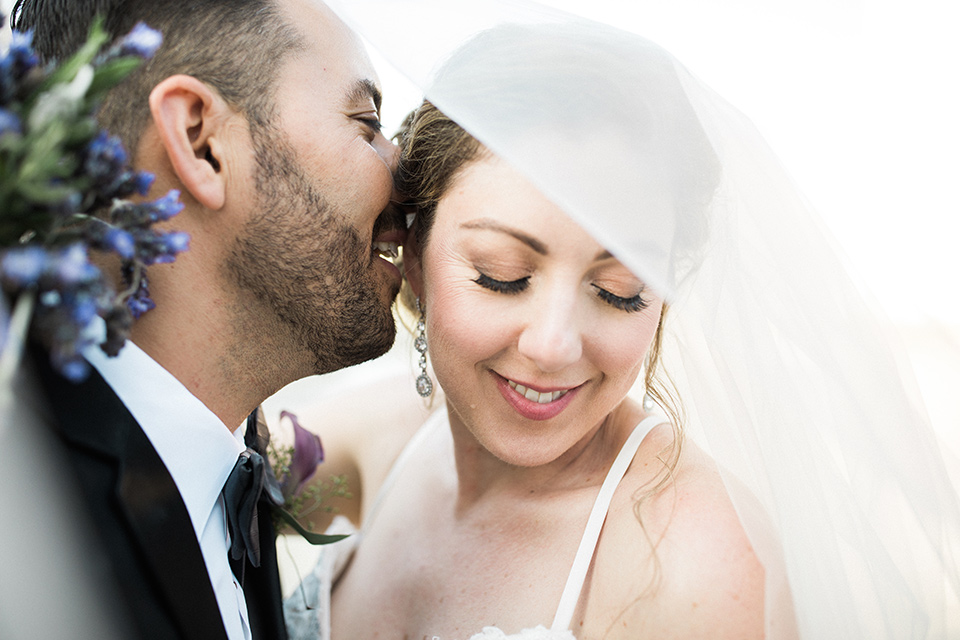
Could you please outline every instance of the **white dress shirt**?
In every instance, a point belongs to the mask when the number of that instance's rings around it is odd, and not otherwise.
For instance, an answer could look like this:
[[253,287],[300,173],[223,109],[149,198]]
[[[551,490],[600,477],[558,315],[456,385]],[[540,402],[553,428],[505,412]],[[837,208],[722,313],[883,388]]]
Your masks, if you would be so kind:
[[86,350],[83,354],[113,390],[139,424],[168,470],[184,502],[199,544],[229,640],[251,640],[247,610],[242,590],[230,567],[228,559],[230,541],[221,491],[241,452],[245,449],[239,427],[232,434],[225,424],[172,375],[129,340],[116,358],[108,357],[97,347]]

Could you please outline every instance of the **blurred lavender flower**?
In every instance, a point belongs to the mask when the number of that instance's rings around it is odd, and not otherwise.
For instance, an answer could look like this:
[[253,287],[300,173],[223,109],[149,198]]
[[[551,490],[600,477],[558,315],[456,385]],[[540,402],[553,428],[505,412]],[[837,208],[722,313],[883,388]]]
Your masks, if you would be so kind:
[[65,247],[48,249],[36,246],[17,247],[3,252],[0,258],[0,279],[5,289],[26,290],[36,294],[37,300],[33,321],[34,329],[44,337],[50,346],[51,360],[64,375],[73,380],[82,379],[88,370],[80,354],[87,347],[95,343],[89,328],[96,318],[107,313],[113,305],[113,294],[106,285],[101,271],[89,261],[86,249],[79,243]]
[[11,38],[7,54],[6,55],[11,61],[12,67],[22,70],[28,70],[34,67],[38,64],[39,60],[32,47],[33,39],[33,31],[29,30],[24,32],[14,30],[11,34]]
[[[51,362],[68,378],[81,379],[89,369],[81,353],[96,343],[109,355],[116,355],[126,340],[134,319],[155,307],[147,289],[146,268],[152,264],[170,262],[190,245],[187,233],[152,228],[156,223],[169,220],[184,208],[174,190],[153,201],[129,202],[130,195],[148,196],[154,176],[128,167],[129,156],[118,138],[98,129],[95,114],[105,93],[156,52],[162,41],[160,33],[140,23],[115,46],[106,48],[110,38],[99,21],[92,28],[87,42],[78,52],[58,66],[41,66],[32,48],[32,33],[13,32],[8,50],[0,56],[0,285],[7,296],[30,296],[35,302],[30,331],[50,349]],[[113,253],[121,259],[122,288],[120,292],[88,258],[91,250]],[[107,326],[105,340],[102,329],[92,330],[102,322]]]
[[19,135],[22,133],[22,124],[19,116],[15,113],[6,109],[0,108],[0,136],[10,133],[13,133]]
[[6,288],[11,288],[23,289],[35,286],[43,272],[47,263],[47,252],[41,247],[29,245],[19,248],[15,248],[5,252],[0,259],[0,280]]
[[[148,281],[146,275],[142,273],[138,279],[135,274],[137,267],[131,262],[125,264],[122,270],[122,274],[124,282],[130,284],[132,291],[126,300],[126,306],[132,316],[132,319],[137,319],[142,315],[151,309],[155,308],[155,304],[150,297],[148,287]],[[137,282],[134,288],[132,283]]]
[[127,36],[121,41],[121,55],[134,55],[145,59],[153,57],[156,51],[162,45],[162,36],[160,32],[152,29],[142,22],[138,22]]

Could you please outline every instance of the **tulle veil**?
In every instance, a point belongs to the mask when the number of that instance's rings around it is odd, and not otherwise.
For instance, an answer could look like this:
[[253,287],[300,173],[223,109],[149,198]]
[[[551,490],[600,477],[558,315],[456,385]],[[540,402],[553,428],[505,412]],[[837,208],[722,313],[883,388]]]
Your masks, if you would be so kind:
[[664,361],[682,400],[685,432],[715,458],[742,522],[767,571],[767,638],[795,637],[775,606],[786,588],[800,639],[888,639],[960,637],[960,508],[923,403],[886,320],[851,276],[824,226],[748,118],[707,87],[667,51],[640,36],[521,0],[329,0],[328,4],[436,104],[494,152],[508,160],[615,255],[668,298],[671,306]]

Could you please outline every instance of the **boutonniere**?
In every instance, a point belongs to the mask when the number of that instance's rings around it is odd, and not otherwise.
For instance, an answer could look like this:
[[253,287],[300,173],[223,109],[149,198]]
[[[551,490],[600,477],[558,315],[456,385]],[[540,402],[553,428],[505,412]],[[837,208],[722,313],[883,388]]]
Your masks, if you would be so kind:
[[334,509],[329,503],[330,497],[351,498],[344,476],[332,476],[326,481],[314,481],[318,466],[324,461],[324,450],[319,436],[301,426],[297,416],[287,411],[281,411],[280,420],[288,420],[292,426],[294,443],[290,446],[276,445],[272,438],[267,447],[267,456],[283,497],[283,504],[274,508],[274,525],[277,532],[285,525],[291,527],[312,545],[324,545],[344,539],[346,535],[329,535],[308,531],[299,520],[313,512],[322,511],[330,512]]

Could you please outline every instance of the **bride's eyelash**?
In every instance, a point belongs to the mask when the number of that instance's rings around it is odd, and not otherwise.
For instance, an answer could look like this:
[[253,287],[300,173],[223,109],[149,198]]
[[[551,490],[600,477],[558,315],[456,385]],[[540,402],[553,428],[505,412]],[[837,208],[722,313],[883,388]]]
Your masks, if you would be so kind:
[[593,285],[601,299],[615,308],[629,312],[636,312],[647,308],[649,303],[643,298],[641,293],[629,298],[624,298],[616,295],[596,285]]
[[529,285],[530,276],[528,276],[512,281],[503,281],[494,279],[479,271],[479,276],[473,282],[485,288],[499,293],[514,294],[524,291]]

